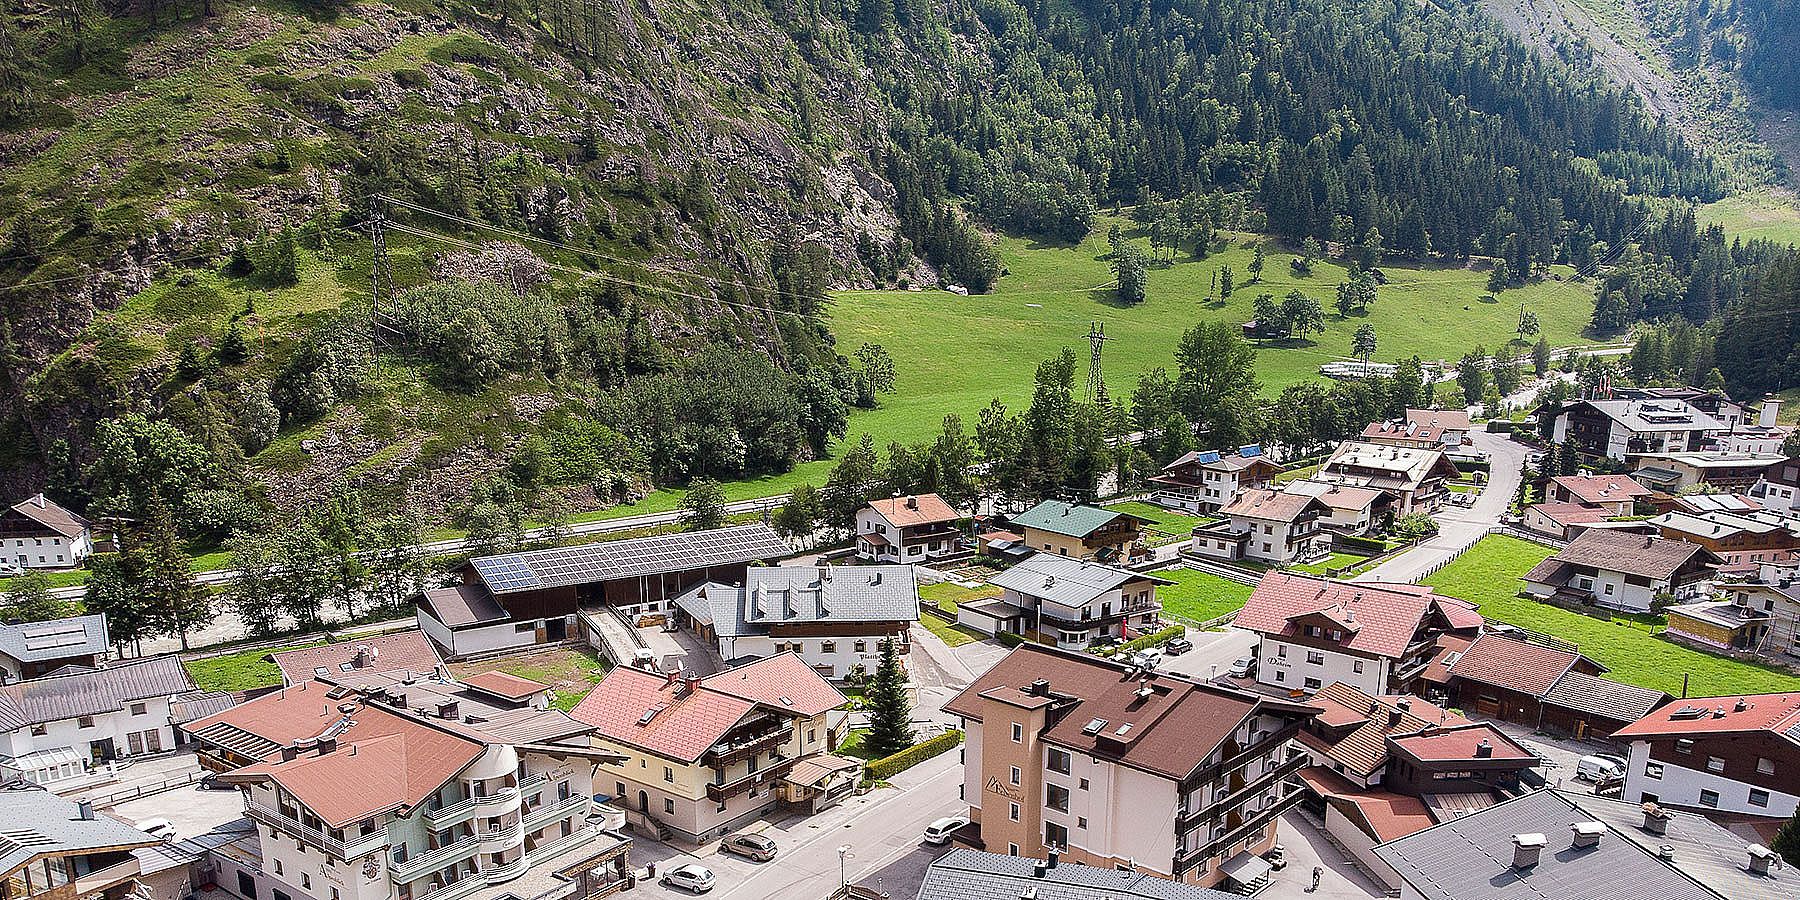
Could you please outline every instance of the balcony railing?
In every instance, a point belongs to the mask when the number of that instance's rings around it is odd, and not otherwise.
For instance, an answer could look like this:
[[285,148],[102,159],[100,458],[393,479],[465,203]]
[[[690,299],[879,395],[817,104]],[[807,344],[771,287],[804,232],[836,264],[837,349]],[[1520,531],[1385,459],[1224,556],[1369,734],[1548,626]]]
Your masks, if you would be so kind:
[[1198,809],[1182,813],[1178,818],[1178,828],[1186,828],[1198,823],[1216,820],[1221,815],[1240,804],[1249,797],[1265,790],[1273,783],[1281,780],[1303,767],[1310,760],[1303,755],[1285,761],[1273,769],[1257,777],[1216,801],[1206,804]]
[[1300,722],[1296,721],[1279,730],[1265,735],[1259,740],[1233,754],[1214,765],[1206,767],[1182,782],[1183,792],[1215,781],[1220,774],[1233,769],[1257,757],[1267,755],[1283,746],[1300,731]]
[[122,861],[74,878],[74,896],[85,897],[103,890],[119,882],[139,875],[141,871],[141,862],[135,857],[129,857]]
[[794,728],[791,723],[785,722],[773,729],[750,737],[715,745],[708,752],[708,759],[714,764],[723,766],[771,748],[785,744],[794,735]]
[[477,833],[475,837],[481,847],[482,852],[491,853],[501,852],[510,847],[517,846],[523,841],[523,828],[521,822],[517,821],[502,827]]
[[522,852],[519,857],[513,861],[500,866],[482,869],[481,874],[488,884],[496,884],[513,879],[524,873],[530,867],[530,859]]
[[522,820],[524,829],[529,832],[544,824],[561,818],[569,812],[591,806],[593,798],[578,794],[553,803],[546,804],[525,813]]
[[1256,829],[1267,825],[1278,816],[1299,803],[1304,795],[1303,791],[1294,791],[1267,807],[1255,813],[1239,826],[1218,838],[1177,857],[1177,877],[1189,869],[1200,860],[1219,853],[1241,840]]
[[528,851],[527,858],[534,864],[591,841],[598,837],[601,833],[597,827],[575,829],[570,835],[561,837]]
[[406,883],[426,874],[453,864],[458,864],[476,854],[481,845],[475,836],[470,835],[445,846],[391,862],[390,869],[392,880],[397,883]]
[[424,817],[427,823],[437,829],[460,823],[478,814],[482,814],[498,808],[516,806],[521,795],[520,787],[508,787],[494,794],[478,797],[472,796],[434,810],[425,810]]
[[389,839],[388,829],[384,826],[368,834],[340,839],[308,825],[275,809],[253,801],[246,801],[246,813],[251,818],[300,837],[304,841],[318,846],[325,851],[341,859],[353,859],[387,844]]
[[431,892],[414,898],[414,900],[456,900],[488,885],[486,879],[474,874],[468,874],[451,883]]
[[787,760],[722,784],[709,782],[706,786],[708,798],[716,802],[723,802],[760,784],[772,784],[796,764],[800,760],[796,758]]

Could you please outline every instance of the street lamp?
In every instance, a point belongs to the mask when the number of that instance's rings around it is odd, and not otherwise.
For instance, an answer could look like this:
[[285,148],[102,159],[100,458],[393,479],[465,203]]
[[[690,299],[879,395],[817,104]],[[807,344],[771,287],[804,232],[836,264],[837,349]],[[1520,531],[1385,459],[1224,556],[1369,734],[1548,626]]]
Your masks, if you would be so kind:
[[838,847],[836,851],[840,862],[840,891],[847,889],[847,879],[845,867],[846,860],[853,857],[852,848],[850,845],[846,844]]

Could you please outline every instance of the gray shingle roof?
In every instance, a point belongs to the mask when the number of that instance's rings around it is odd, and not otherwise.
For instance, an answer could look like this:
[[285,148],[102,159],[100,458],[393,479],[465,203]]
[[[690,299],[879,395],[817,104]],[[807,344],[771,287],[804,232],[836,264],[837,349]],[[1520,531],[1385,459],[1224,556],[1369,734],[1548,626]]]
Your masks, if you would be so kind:
[[22,662],[36,662],[88,655],[104,655],[109,647],[105,616],[96,614],[40,622],[0,626],[0,652]]
[[1127,513],[1090,506],[1073,504],[1058,500],[1046,500],[1012,518],[1012,524],[1017,528],[1032,528],[1062,535],[1079,538],[1084,537],[1121,516],[1142,520]]
[[710,530],[660,535],[477,558],[470,563],[491,592],[499,594],[591,583],[600,581],[778,559],[792,552],[771,527],[761,524],[750,524]]
[[158,842],[156,838],[99,812],[90,819],[81,819],[76,803],[43,790],[15,790],[0,792],[0,846],[0,872],[9,872],[39,855],[69,855],[106,849],[152,846]]
[[[1718,892],[1702,885],[1610,828],[1594,848],[1572,848],[1571,824],[1592,819],[1569,798],[1552,790],[1540,790],[1376,847],[1374,851],[1426,900],[1719,900],[1725,896],[1737,900],[1743,895]],[[1537,864],[1525,871],[1513,868],[1513,835],[1536,833],[1548,838]]]
[[1726,425],[1710,415],[1679,399],[1657,399],[1653,400],[1596,400],[1584,401],[1591,407],[1635,433],[1704,430],[1723,430]]
[[1666,834],[1656,835],[1643,829],[1643,804],[1565,791],[1558,793],[1593,819],[1609,825],[1613,833],[1654,854],[1663,846],[1673,847],[1675,863],[1687,876],[1729,900],[1792,900],[1800,895],[1800,872],[1788,867],[1773,870],[1770,876],[1753,876],[1747,870],[1748,844],[1735,834],[1701,816],[1677,812],[1667,822]]
[[1039,877],[1033,871],[1039,860],[958,848],[931,864],[917,895],[917,900],[1018,900],[1028,888],[1035,888],[1036,900],[1229,900],[1237,895],[1179,883],[1144,874],[1062,862]]
[[1158,584],[1168,584],[1172,582],[1151,575],[1112,568],[1094,563],[1046,553],[1038,553],[991,578],[992,584],[1026,595],[1070,606],[1081,606],[1131,580],[1143,578]]
[[132,701],[171,696],[192,690],[196,687],[176,656],[172,655],[120,662],[103,669],[94,669],[24,681],[0,687],[0,729],[12,730],[35,724],[115,711]]
[[912,565],[874,566],[824,567],[794,566],[749,568],[744,586],[709,583],[692,588],[674,601],[696,619],[710,621],[717,635],[727,637],[767,633],[769,625],[802,622],[874,622],[913,621],[919,617],[917,590]]
[[1622,722],[1636,721],[1669,699],[1670,695],[1660,691],[1629,685],[1570,670],[1560,678],[1543,697],[1544,702]]

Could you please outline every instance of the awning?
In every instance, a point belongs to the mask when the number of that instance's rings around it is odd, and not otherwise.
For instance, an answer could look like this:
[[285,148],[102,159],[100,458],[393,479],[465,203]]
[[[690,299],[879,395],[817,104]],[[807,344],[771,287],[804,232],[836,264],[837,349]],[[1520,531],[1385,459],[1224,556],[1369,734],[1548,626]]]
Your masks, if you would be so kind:
[[840,773],[853,772],[862,765],[861,761],[832,755],[822,755],[803,760],[792,769],[784,778],[787,782],[803,788],[817,789],[831,777]]
[[1221,870],[1226,877],[1233,882],[1242,885],[1249,885],[1268,875],[1272,869],[1271,865],[1260,856],[1247,852],[1241,852],[1221,866]]
[[879,534],[871,532],[866,532],[858,535],[858,539],[874,547],[879,547],[888,546],[890,543],[885,537]]
[[0,757],[0,762],[8,767],[24,772],[74,763],[79,764],[83,762],[83,757],[72,748],[63,747],[31,751],[16,757]]

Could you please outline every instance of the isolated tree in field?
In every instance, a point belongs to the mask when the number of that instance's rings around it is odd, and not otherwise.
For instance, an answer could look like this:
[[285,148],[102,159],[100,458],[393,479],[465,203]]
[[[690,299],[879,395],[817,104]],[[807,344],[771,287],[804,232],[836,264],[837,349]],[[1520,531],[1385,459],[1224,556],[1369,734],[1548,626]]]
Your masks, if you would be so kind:
[[856,371],[856,406],[863,408],[874,408],[877,404],[879,395],[893,393],[896,388],[896,369],[891,357],[881,344],[863,343],[856,352],[856,358],[859,365]]
[[1259,283],[1265,264],[1265,252],[1259,243],[1253,249],[1252,259],[1246,268],[1251,276],[1251,284]]
[[1322,331],[1324,327],[1324,315],[1322,306],[1317,299],[1296,290],[1289,293],[1283,302],[1281,310],[1283,319],[1290,334],[1303,340],[1312,333]]
[[1143,254],[1134,247],[1126,246],[1114,257],[1112,264],[1116,280],[1115,296],[1120,303],[1137,304],[1144,301],[1147,291],[1147,281],[1148,263]]
[[1167,244],[1166,236],[1162,222],[1158,220],[1150,223],[1148,229],[1148,241],[1152,250],[1151,258],[1155,260],[1160,259],[1160,250]]
[[897,650],[892,639],[888,637],[880,642],[880,661],[866,696],[870,724],[866,737],[867,746],[874,756],[883,757],[904,749],[912,744],[913,738],[910,723],[911,706],[907,691],[906,677],[899,660]]
[[19,624],[44,621],[60,618],[68,614],[69,604],[54,597],[50,592],[48,578],[41,572],[32,571],[12,579],[0,610],[0,617],[6,624]]
[[1352,352],[1364,365],[1366,374],[1367,366],[1377,349],[1377,338],[1374,326],[1370,323],[1364,322],[1357,329],[1353,335],[1351,344]]
[[701,478],[692,483],[681,502],[684,524],[691,530],[701,530],[717,528],[724,524],[726,517],[726,498],[719,483],[711,479]]
[[1511,276],[1509,268],[1504,259],[1496,259],[1486,284],[1486,289],[1491,293],[1497,294],[1505,290],[1509,285]]
[[1353,273],[1348,280],[1338,283],[1336,295],[1336,306],[1341,316],[1348,316],[1353,311],[1366,311],[1376,298],[1376,288],[1373,278],[1367,272],[1359,270]]
[[1220,295],[1221,299],[1229,298],[1232,295],[1234,286],[1233,282],[1234,276],[1232,269],[1228,266],[1223,266],[1220,270]]
[[1125,246],[1125,239],[1123,229],[1116,221],[1109,226],[1107,238],[1110,253],[1115,257],[1120,253]]
[[1537,312],[1530,310],[1522,310],[1516,330],[1520,341],[1523,342],[1540,333],[1541,325]]
[[1304,271],[1309,272],[1323,253],[1323,247],[1316,237],[1309,236],[1303,241],[1301,259]]
[[1534,373],[1541,378],[1549,372],[1551,364],[1551,349],[1546,339],[1541,336],[1533,347],[1532,356]]

